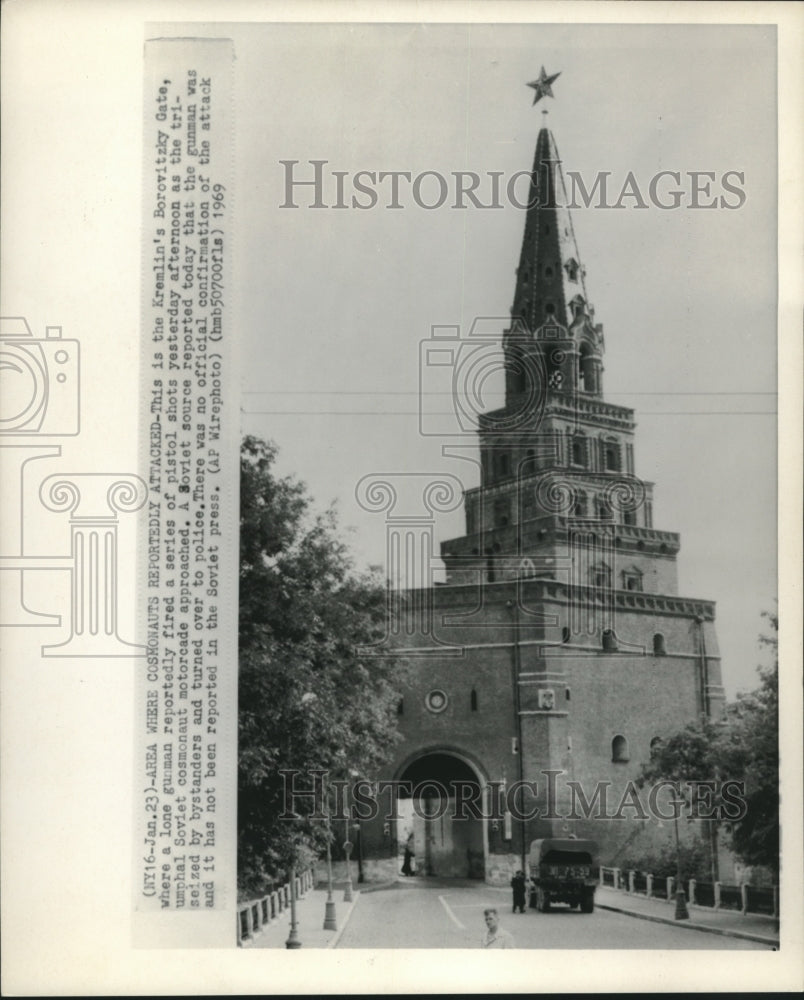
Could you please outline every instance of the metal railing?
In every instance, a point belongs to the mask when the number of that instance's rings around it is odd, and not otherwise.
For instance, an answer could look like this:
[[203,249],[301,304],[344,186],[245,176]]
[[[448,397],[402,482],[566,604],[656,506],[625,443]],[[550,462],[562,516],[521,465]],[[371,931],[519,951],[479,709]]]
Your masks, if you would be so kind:
[[[239,947],[251,942],[262,932],[263,928],[277,920],[290,906],[290,882],[287,881],[262,897],[237,904],[237,943]],[[314,881],[312,870],[306,870],[295,877],[295,889],[297,900],[313,888]]]
[[[752,886],[747,884],[733,885],[719,882],[711,883],[690,879],[682,882],[689,903],[696,906],[739,911],[745,914],[758,914],[779,918],[779,894],[777,886]],[[601,866],[600,871],[601,885],[637,895],[673,902],[676,880],[673,876],[661,877],[645,872]]]

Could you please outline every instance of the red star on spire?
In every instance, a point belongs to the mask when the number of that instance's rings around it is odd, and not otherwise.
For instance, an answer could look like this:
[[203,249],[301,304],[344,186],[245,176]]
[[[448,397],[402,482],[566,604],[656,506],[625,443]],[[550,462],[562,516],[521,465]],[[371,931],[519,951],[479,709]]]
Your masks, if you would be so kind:
[[547,75],[543,66],[542,66],[540,75],[538,79],[527,84],[527,86],[535,89],[535,94],[533,104],[535,105],[542,97],[547,96],[553,97],[551,85],[561,74],[560,72],[550,76]]

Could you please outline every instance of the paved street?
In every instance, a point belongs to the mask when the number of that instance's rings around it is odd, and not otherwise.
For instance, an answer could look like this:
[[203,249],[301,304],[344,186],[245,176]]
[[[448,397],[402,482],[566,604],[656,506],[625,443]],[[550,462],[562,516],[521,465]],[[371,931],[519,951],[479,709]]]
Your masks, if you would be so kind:
[[502,925],[514,935],[517,948],[592,949],[769,950],[768,946],[756,942],[696,932],[597,908],[591,915],[557,905],[550,914],[541,914],[527,908],[525,914],[511,914],[510,891],[494,889],[484,884],[429,879],[398,884],[389,889],[362,894],[337,944],[336,948],[478,948],[484,932],[483,908],[494,905],[499,909]]

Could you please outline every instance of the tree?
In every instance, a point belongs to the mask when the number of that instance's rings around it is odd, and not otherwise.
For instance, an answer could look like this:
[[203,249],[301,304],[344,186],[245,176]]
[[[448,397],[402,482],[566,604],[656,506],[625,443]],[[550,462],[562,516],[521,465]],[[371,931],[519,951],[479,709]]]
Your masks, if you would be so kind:
[[[686,782],[715,782],[718,787],[725,779],[744,783],[745,816],[727,823],[732,851],[746,864],[763,866],[771,869],[777,882],[779,866],[778,717],[778,655],[777,642],[778,620],[775,614],[766,611],[763,616],[770,625],[771,635],[760,635],[760,645],[772,653],[770,664],[758,667],[760,683],[757,689],[749,693],[742,692],[727,707],[723,718],[719,720],[703,718],[659,744],[642,770],[640,781],[644,784],[667,780],[679,783],[684,794]],[[721,805],[716,792],[713,802],[714,807]]]
[[760,636],[760,644],[771,653],[771,663],[758,668],[761,685],[751,693],[739,693],[736,701],[727,707],[727,723],[720,735],[717,749],[723,772],[737,775],[745,782],[746,816],[731,827],[731,844],[736,854],[748,865],[761,865],[771,869],[778,884],[779,858],[778,646],[778,617],[766,611],[763,615],[770,626],[771,634]]
[[247,436],[241,451],[239,704],[238,882],[242,894],[257,894],[289,866],[319,854],[327,838],[327,825],[310,818],[313,802],[296,800],[298,819],[280,820],[285,805],[282,769],[301,771],[296,787],[312,787],[311,771],[324,770],[341,779],[355,773],[367,779],[386,760],[396,739],[397,707],[406,667],[398,658],[358,656],[356,646],[377,644],[384,634],[385,590],[376,570],[359,574],[338,534],[334,511],[314,516],[305,485],[289,477],[278,477],[274,470],[278,450],[273,444]]

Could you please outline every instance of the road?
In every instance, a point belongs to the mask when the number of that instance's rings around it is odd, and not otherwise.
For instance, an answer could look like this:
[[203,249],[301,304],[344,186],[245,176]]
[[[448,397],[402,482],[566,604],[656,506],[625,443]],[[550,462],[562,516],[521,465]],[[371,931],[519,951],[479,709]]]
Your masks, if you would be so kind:
[[767,946],[750,941],[713,935],[644,920],[598,908],[590,915],[557,904],[548,915],[527,908],[525,914],[511,914],[511,891],[496,889],[485,884],[429,879],[397,885],[390,889],[362,894],[337,945],[338,949],[379,948],[478,948],[484,932],[483,908],[490,906],[498,907],[502,925],[514,935],[517,948],[590,949],[768,950]]

